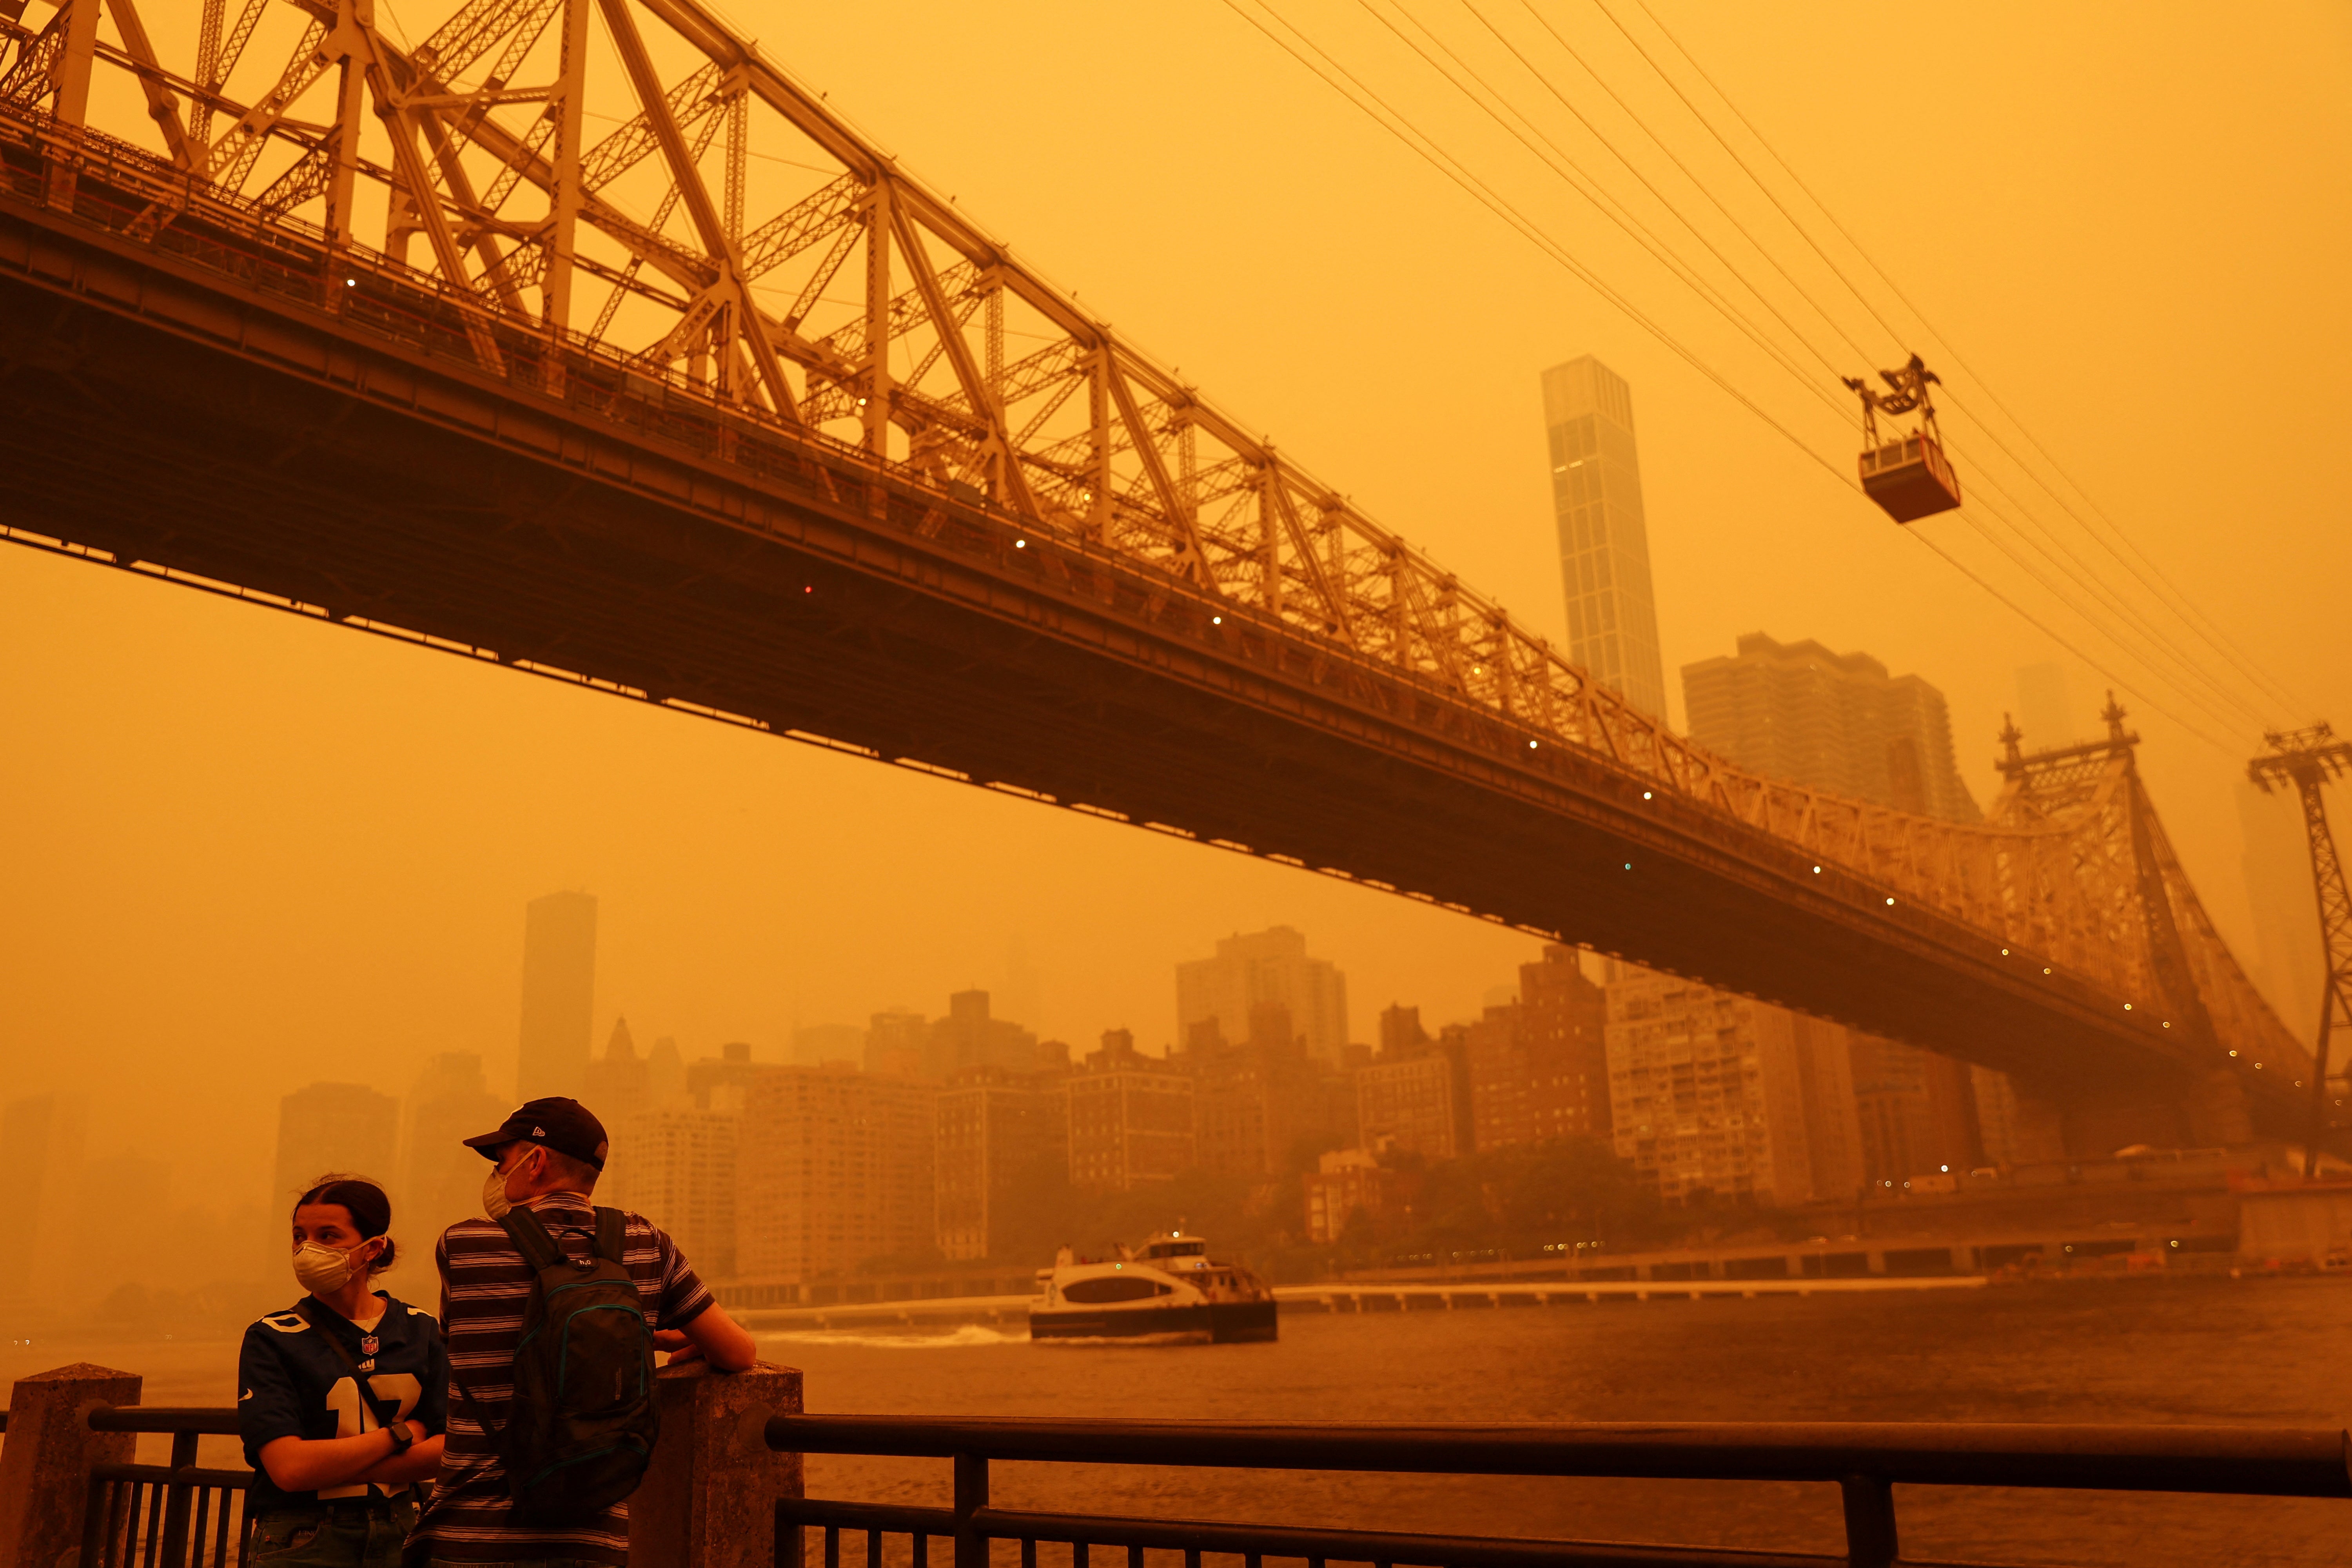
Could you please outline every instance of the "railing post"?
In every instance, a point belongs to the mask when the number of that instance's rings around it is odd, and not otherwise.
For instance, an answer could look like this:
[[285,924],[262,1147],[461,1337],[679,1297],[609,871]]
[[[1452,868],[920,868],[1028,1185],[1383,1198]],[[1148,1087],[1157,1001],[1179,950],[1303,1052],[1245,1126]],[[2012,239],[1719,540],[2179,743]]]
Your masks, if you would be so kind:
[[[175,1477],[168,1486],[163,1524],[161,1563],[163,1568],[182,1568],[187,1560],[189,1516],[192,1510],[193,1489],[187,1482]],[[196,1462],[198,1436],[191,1431],[173,1435],[169,1465],[175,1470],[193,1468]]]
[[138,1404],[142,1384],[141,1375],[81,1363],[17,1380],[9,1399],[7,1440],[0,1449],[0,1568],[56,1568],[61,1558],[73,1558],[81,1543],[94,1464],[131,1462],[134,1455],[135,1435],[91,1432],[87,1415],[92,1406]]
[[1851,1474],[1841,1480],[1850,1568],[1890,1568],[1898,1556],[1897,1531],[1890,1482],[1880,1477]]
[[[765,1425],[774,1415],[801,1414],[801,1372],[762,1363],[737,1373],[714,1373],[701,1362],[661,1369],[655,1390],[662,1426],[646,1478],[628,1501],[629,1558],[632,1568],[793,1568],[775,1560],[785,1533],[777,1527],[775,1501],[803,1493],[800,1455],[777,1453],[765,1444]],[[798,1530],[788,1531],[796,1546]]]
[[953,1459],[954,1568],[988,1568],[989,1542],[972,1524],[972,1514],[989,1504],[989,1465],[985,1456],[957,1454]]

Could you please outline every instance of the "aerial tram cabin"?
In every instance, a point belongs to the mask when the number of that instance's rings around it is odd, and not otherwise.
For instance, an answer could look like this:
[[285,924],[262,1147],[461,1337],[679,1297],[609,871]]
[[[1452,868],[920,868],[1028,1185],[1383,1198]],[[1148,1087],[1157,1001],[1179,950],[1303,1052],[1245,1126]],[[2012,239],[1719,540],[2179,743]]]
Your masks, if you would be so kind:
[[[1962,502],[1958,479],[1944,453],[1927,386],[1939,381],[1915,353],[1902,369],[1878,373],[1890,390],[1880,393],[1862,380],[1848,378],[1844,384],[1863,398],[1865,444],[1860,458],[1860,479],[1865,494],[1900,524],[1958,508]],[[1917,431],[1896,431],[1891,440],[1881,442],[1877,423],[1879,414],[1899,416],[1916,410],[1922,415]]]

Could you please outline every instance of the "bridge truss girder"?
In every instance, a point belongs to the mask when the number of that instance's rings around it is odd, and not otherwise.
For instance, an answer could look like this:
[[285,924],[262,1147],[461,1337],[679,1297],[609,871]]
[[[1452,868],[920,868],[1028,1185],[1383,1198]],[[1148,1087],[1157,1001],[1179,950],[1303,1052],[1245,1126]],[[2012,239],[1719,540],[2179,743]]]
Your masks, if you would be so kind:
[[[644,406],[679,405],[748,446],[784,444],[928,495],[940,518],[981,517],[1037,542],[1041,557],[1100,559],[1157,584],[1156,600],[1223,616],[1311,665],[1381,671],[1465,728],[1507,733],[1630,782],[1651,806],[1739,829],[1748,844],[1821,868],[1880,907],[1918,911],[2110,1006],[2179,1011],[2190,1040],[2153,1045],[2205,1071],[2232,1048],[2272,1063],[2292,1049],[2197,908],[2135,776],[2070,803],[2020,803],[1983,824],[1948,823],[1801,788],[1735,769],[1638,710],[1081,307],[693,0],[466,0],[413,50],[380,30],[368,0],[205,5],[194,67],[178,73],[156,58],[129,0],[69,0],[39,23],[0,23],[0,99],[19,164],[41,182],[3,197],[78,216],[77,182],[95,164],[137,210],[111,226],[132,247],[232,243],[307,256],[324,309],[353,322],[394,297],[454,336],[466,375],[517,397],[577,403],[581,375]],[[87,110],[98,65],[135,85],[148,129],[119,140]],[[624,68],[601,79],[588,30],[600,25]],[[804,178],[762,184],[758,170],[786,153]],[[2148,916],[2162,888],[2172,935]],[[1008,360],[1007,337],[1040,345]],[[590,139],[590,117],[619,127]]]

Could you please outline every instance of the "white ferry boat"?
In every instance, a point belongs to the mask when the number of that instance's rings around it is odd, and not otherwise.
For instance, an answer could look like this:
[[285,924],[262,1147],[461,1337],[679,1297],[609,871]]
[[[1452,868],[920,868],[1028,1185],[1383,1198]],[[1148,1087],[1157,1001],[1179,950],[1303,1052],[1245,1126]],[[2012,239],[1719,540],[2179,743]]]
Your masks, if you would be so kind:
[[1244,1267],[1211,1258],[1207,1241],[1179,1230],[1153,1236],[1139,1250],[1120,1247],[1118,1258],[1103,1260],[1079,1259],[1064,1247],[1053,1268],[1037,1271],[1040,1298],[1028,1313],[1031,1339],[1143,1339],[1217,1342],[1275,1340],[1277,1336],[1276,1301],[1265,1282]]

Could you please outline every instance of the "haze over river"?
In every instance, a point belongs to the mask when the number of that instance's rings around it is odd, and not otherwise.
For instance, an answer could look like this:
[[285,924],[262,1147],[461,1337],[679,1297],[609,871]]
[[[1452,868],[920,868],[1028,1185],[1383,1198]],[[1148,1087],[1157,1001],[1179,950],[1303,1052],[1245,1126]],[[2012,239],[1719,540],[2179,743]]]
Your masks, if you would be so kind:
[[[808,1408],[829,1413],[1394,1420],[1914,1420],[2347,1426],[2352,1402],[2352,1284],[2315,1279],[2053,1282],[1963,1291],[1634,1302],[1549,1308],[1286,1317],[1278,1344],[1158,1348],[1041,1344],[981,1329],[899,1339],[837,1333],[762,1335],[765,1358],[803,1368]],[[1843,1543],[1834,1487],[1346,1475],[997,1465],[992,1488],[999,1506],[1396,1529],[1837,1551]],[[2137,1565],[2342,1563],[2352,1531],[2352,1501],[1905,1489],[1896,1492],[1906,1558]],[[83,1358],[147,1373],[149,1403],[229,1403],[234,1344],[60,1342],[0,1347],[5,1377]],[[807,1465],[811,1496],[946,1504],[947,1462],[815,1457]],[[1043,1549],[1049,1568],[1067,1561],[1060,1548]]]

